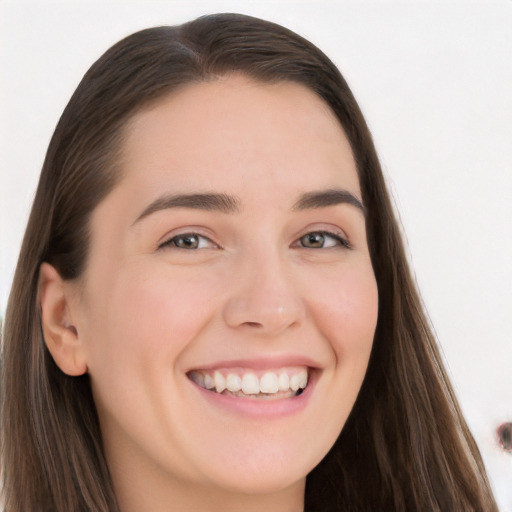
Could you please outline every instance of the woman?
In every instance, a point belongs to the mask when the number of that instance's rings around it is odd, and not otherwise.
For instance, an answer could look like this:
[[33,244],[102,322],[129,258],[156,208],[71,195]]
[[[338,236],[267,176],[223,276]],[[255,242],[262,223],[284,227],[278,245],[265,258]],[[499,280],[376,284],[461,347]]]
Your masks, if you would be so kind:
[[2,378],[2,462],[6,511],[130,510],[496,510],[479,453],[460,413],[407,265],[397,224],[368,129],[353,96],[336,68],[315,46],[280,26],[238,14],[204,17],[181,26],[145,30],[128,37],[107,51],[88,71],[63,113],[49,148],[21,252],[5,320]]

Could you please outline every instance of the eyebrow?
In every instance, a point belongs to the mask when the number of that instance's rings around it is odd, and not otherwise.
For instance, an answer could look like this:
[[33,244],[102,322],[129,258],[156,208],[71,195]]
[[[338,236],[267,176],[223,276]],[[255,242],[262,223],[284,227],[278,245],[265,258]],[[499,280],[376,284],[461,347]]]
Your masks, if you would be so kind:
[[293,207],[293,210],[298,210],[317,209],[340,204],[348,204],[353,206],[360,210],[364,214],[366,213],[366,209],[360,200],[356,198],[353,194],[346,190],[342,189],[329,189],[327,190],[310,192],[302,195]]
[[220,193],[194,193],[192,194],[171,194],[162,196],[158,198],[146,207],[137,218],[133,224],[137,223],[144,218],[158,211],[175,208],[187,208],[211,211],[217,211],[223,213],[236,213],[240,211],[240,203],[238,199],[233,196]]
[[[233,214],[241,211],[240,201],[237,197],[222,193],[193,193],[191,194],[169,194],[159,197],[147,206],[140,214],[132,225],[137,223],[146,217],[158,211],[175,208],[186,208],[210,211],[215,211],[228,214]],[[291,210],[298,211],[313,209],[318,209],[340,204],[349,204],[355,207],[365,214],[365,208],[359,199],[347,190],[341,189],[328,189],[328,190],[308,192],[302,195],[296,202]]]

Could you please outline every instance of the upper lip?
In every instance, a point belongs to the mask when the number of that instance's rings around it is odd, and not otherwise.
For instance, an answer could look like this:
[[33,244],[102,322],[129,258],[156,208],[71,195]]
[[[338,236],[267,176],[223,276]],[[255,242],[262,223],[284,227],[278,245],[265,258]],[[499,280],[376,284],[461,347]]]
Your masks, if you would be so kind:
[[237,359],[221,360],[201,365],[196,365],[188,369],[187,372],[194,370],[210,370],[236,368],[241,368],[258,371],[278,369],[284,367],[302,366],[317,369],[321,368],[321,365],[309,357],[301,355],[281,355],[283,356],[271,357],[241,358]]

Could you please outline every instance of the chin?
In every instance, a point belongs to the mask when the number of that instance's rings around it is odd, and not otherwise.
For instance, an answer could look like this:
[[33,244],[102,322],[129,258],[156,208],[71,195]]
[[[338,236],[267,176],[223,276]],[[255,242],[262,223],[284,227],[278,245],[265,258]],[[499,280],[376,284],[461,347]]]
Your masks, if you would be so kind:
[[304,486],[306,477],[309,473],[320,461],[324,456],[329,447],[323,447],[314,454],[305,452],[301,447],[287,445],[286,440],[274,449],[268,445],[262,450],[253,449],[240,454],[225,457],[216,464],[207,466],[205,473],[209,474],[211,483],[218,488],[222,488],[234,493],[259,495],[279,493],[295,486]]
[[288,474],[282,472],[272,471],[247,471],[244,475],[242,470],[230,477],[216,479],[212,482],[215,487],[223,489],[231,493],[246,495],[265,495],[278,494],[296,486],[300,486],[304,485],[307,474],[297,473],[291,473],[288,467]]

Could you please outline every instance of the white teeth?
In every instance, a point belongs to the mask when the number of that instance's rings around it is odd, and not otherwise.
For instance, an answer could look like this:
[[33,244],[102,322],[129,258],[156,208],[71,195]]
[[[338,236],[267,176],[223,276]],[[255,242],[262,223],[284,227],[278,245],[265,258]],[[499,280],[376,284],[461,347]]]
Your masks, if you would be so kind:
[[222,393],[226,388],[226,381],[224,377],[219,371],[215,371],[214,376],[214,380],[215,388],[217,393]]
[[300,389],[305,389],[307,385],[308,381],[308,375],[306,370],[302,370],[298,375],[299,375],[299,385]]
[[227,378],[226,379],[226,387],[229,391],[233,392],[237,392],[241,390],[242,388],[242,380],[238,375],[232,374],[228,374]]
[[212,389],[215,387],[215,383],[213,378],[211,375],[207,374],[204,377],[204,384],[206,389]]
[[259,385],[259,391],[262,393],[271,393],[273,394],[279,392],[279,385],[278,378],[275,373],[267,372],[261,377]]
[[279,376],[278,381],[279,387],[279,391],[288,391],[290,388],[290,380],[288,374],[282,372]]
[[304,389],[307,385],[308,379],[307,370],[303,370],[297,374],[294,374],[290,379],[290,388],[294,391],[298,391],[298,389]]
[[258,379],[256,375],[249,373],[245,373],[242,379],[242,390],[244,394],[257,394],[260,392],[260,388]]
[[294,374],[296,375],[292,375],[290,379],[290,389],[292,389],[294,391],[298,391],[298,390],[300,386],[300,379],[298,374]]
[[279,371],[267,371],[259,378],[255,373],[248,371],[245,373],[239,371],[228,373],[216,370],[212,374],[205,371],[192,371],[189,375],[190,379],[201,387],[209,390],[213,390],[220,394],[226,390],[239,396],[248,395],[258,395],[259,398],[270,398],[274,395],[277,398],[283,398],[282,393],[286,394],[291,392],[295,394],[300,390],[305,389],[308,383],[308,369],[304,368],[296,368],[282,369]]

